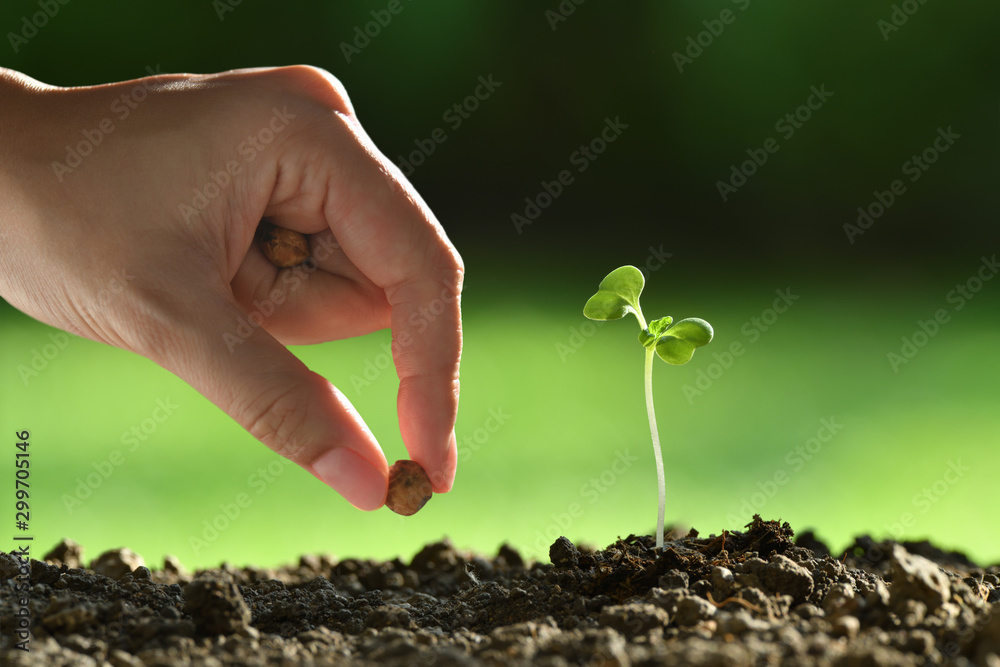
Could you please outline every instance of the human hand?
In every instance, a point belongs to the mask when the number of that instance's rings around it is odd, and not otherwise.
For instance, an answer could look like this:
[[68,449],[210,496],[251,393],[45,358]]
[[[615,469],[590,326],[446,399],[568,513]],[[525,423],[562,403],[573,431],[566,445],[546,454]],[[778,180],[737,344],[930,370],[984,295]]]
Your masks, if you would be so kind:
[[[459,392],[463,262],[430,210],[394,165],[379,152],[362,129],[340,84],[321,69],[298,66],[203,75],[168,75],[84,88],[54,88],[0,67],[0,296],[32,317],[75,334],[139,353],[185,380],[271,449],[305,468],[361,509],[377,509],[386,499],[388,464],[375,438],[343,394],[293,356],[284,345],[326,342],[392,327],[394,361],[400,380],[397,408],[403,440],[411,457],[429,473],[435,493],[447,492],[453,484],[457,459],[454,428]],[[269,263],[252,239],[261,219],[310,236],[314,266],[282,270]],[[108,287],[117,275],[127,286],[108,299]]]

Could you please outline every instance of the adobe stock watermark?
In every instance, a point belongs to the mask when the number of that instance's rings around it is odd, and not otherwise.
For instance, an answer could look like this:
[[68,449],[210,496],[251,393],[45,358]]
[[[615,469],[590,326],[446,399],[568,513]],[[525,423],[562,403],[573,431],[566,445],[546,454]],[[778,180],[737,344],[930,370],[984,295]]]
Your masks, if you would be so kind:
[[261,327],[266,319],[275,313],[278,308],[316,272],[320,263],[326,261],[340,245],[331,237],[319,236],[310,242],[310,260],[299,266],[283,269],[279,273],[278,286],[274,287],[263,300],[254,300],[252,304],[253,308],[246,316],[237,318],[235,329],[223,333],[222,338],[229,352],[233,353],[241,344],[252,336],[255,330]]
[[[73,145],[66,145],[64,162],[52,161],[51,166],[58,181],[62,183],[65,177],[77,168],[103,143],[105,139],[117,129],[116,118],[119,124],[125,122],[148,96],[152,86],[148,81],[141,80],[136,85],[118,97],[110,104],[107,115],[91,127],[81,130],[82,139]],[[157,67],[146,66],[146,72],[151,76],[162,74]]]
[[953,307],[936,309],[928,319],[918,319],[913,333],[900,337],[900,347],[887,353],[887,360],[894,373],[898,373],[902,366],[911,362],[917,355],[940,331],[942,326],[951,322],[952,314],[962,310],[1000,270],[995,254],[990,257],[981,256],[981,262],[975,273],[963,282],[956,285],[945,294],[945,302]]
[[271,460],[266,466],[261,466],[247,478],[247,485],[252,494],[248,491],[238,492],[230,501],[217,504],[218,512],[208,519],[203,520],[199,534],[189,534],[188,542],[196,556],[208,548],[251,507],[255,497],[264,493],[283,473],[292,463],[289,459],[279,458]]
[[222,22],[226,19],[226,14],[233,12],[242,4],[243,0],[212,0],[212,6],[219,21]]
[[267,124],[255,134],[249,136],[237,146],[237,153],[242,160],[228,160],[224,169],[210,174],[210,181],[201,187],[192,189],[193,197],[189,203],[180,203],[178,209],[185,222],[190,223],[202,211],[206,209],[210,201],[220,196],[247,164],[254,161],[297,116],[289,112],[286,106],[280,111],[275,107]]
[[[555,342],[555,350],[561,362],[565,364],[569,356],[580,350],[591,337],[595,335],[598,329],[604,325],[606,321],[596,321],[585,319],[580,325],[568,327],[568,338],[564,341]],[[646,258],[643,264],[637,267],[643,275],[644,280],[648,281],[651,274],[662,268],[666,260],[673,256],[673,253],[665,252],[662,245],[657,248],[649,247],[650,254]]]
[[[516,232],[520,235],[523,227],[530,225],[541,216],[543,210],[547,209],[563,193],[564,188],[575,182],[574,172],[569,169],[562,169],[552,181],[541,181],[541,190],[533,197],[525,197],[525,207],[522,213],[512,213],[510,218]],[[618,115],[613,120],[609,117],[605,117],[604,127],[595,137],[585,144],[581,145],[568,156],[569,164],[574,167],[577,174],[582,173],[607,150],[608,146],[617,140],[629,126],[621,121]]]
[[903,2],[891,5],[892,10],[889,16],[888,20],[880,19],[875,23],[884,39],[887,43],[891,34],[898,31],[910,18],[917,13],[921,6],[925,4],[927,0],[903,0]]
[[502,407],[490,408],[487,416],[480,427],[457,438],[458,442],[458,462],[466,463],[489,441],[493,434],[497,433],[507,422],[512,416],[504,412]]
[[[853,245],[856,238],[864,234],[897,200],[901,196],[908,191],[903,179],[895,179],[889,185],[886,191],[873,190],[874,201],[865,206],[859,206],[857,210],[858,216],[855,223],[844,223],[843,228],[849,242]],[[961,136],[953,131],[950,124],[947,129],[937,127],[937,135],[927,147],[919,154],[914,154],[900,166],[904,176],[909,176],[908,181],[912,183],[917,181],[937,162],[941,155],[949,150]]]
[[372,20],[355,26],[353,32],[353,38],[351,42],[341,41],[339,46],[348,64],[352,63],[352,58],[360,54],[363,49],[370,45],[372,40],[378,37],[390,24],[395,16],[397,16],[404,10],[405,6],[401,0],[389,0],[384,9],[369,11]]
[[[917,525],[919,517],[926,515],[939,502],[946,496],[948,492],[962,480],[966,474],[972,471],[972,467],[963,464],[961,459],[954,460],[949,459],[940,477],[930,484],[925,486],[914,494],[910,500],[910,509],[903,511],[897,519],[883,524],[883,528],[896,540],[904,537],[906,532]],[[854,554],[855,559],[872,564],[878,563],[888,555],[878,543],[874,543],[862,554]]]
[[[472,93],[461,100],[455,103],[443,112],[442,119],[452,131],[456,131],[470,118],[472,113],[478,110],[481,104],[490,98],[497,88],[502,87],[502,82],[494,81],[492,73],[485,77],[481,75],[477,78],[478,83]],[[443,127],[437,127],[424,139],[414,139],[415,148],[406,155],[399,155],[396,163],[405,176],[410,177],[436,150],[439,145],[444,143],[449,137]]]
[[843,428],[843,424],[839,423],[835,416],[822,418],[814,436],[808,439],[802,444],[788,450],[783,458],[785,465],[776,469],[770,477],[756,483],[757,491],[740,499],[740,506],[736,513],[727,513],[727,521],[732,529],[739,529],[752,521],[754,514],[760,514],[762,509],[778,494],[780,488],[788,484],[792,475],[804,469]]
[[[50,363],[58,357],[71,341],[70,337],[64,332],[59,331],[47,334],[50,342],[39,348],[31,349],[31,357],[28,364],[19,364],[17,370],[23,385],[27,386],[32,379],[48,368]],[[120,270],[114,270],[108,284],[97,293],[97,306],[105,309],[114,297],[123,292],[129,282],[135,279],[134,275],[129,273],[124,265]]]
[[40,0],[36,3],[40,10],[29,15],[22,16],[19,33],[8,32],[7,37],[12,49],[15,54],[19,53],[20,49],[38,34],[41,29],[48,25],[49,21],[55,18],[63,6],[69,4],[70,0]]
[[544,15],[552,31],[555,31],[560,24],[566,21],[576,10],[581,5],[587,0],[562,0],[554,9],[547,9]]
[[916,513],[908,510],[902,513],[897,520],[883,524],[884,529],[895,539],[900,540],[908,530],[916,526],[918,517],[928,514],[939,501],[971,471],[972,467],[963,464],[960,458],[955,460],[948,459],[946,467],[940,477],[930,484],[925,486],[912,496],[910,504]]
[[[705,49],[709,48],[723,33],[726,26],[734,23],[738,15],[733,10],[726,8],[721,11],[718,18],[703,20],[702,24],[706,29],[693,36],[687,36],[685,52],[675,51],[672,55],[673,60],[678,69],[679,73],[683,73],[684,67],[691,64],[704,53]],[[731,0],[741,12],[746,10],[750,5],[751,0]]]
[[[750,148],[745,151],[749,158],[738,165],[732,164],[728,179],[716,181],[716,186],[722,200],[725,203],[731,195],[736,193],[757,171],[767,163],[770,156],[778,152],[781,146],[777,139],[768,136],[759,148]],[[813,117],[814,112],[819,111],[834,94],[825,88],[825,83],[818,87],[811,85],[809,95],[804,103],[778,119],[774,125],[774,129],[786,142]]]
[[32,348],[30,359],[27,366],[23,363],[18,365],[17,371],[23,384],[27,387],[31,379],[39,376],[41,372],[47,369],[50,363],[56,359],[69,344],[70,340],[69,336],[60,330],[46,334],[51,342],[44,345],[40,348]]
[[[95,470],[84,477],[75,477],[76,485],[72,494],[63,492],[61,499],[67,512],[71,514],[96,492],[126,461],[126,453],[121,449],[114,449],[102,461],[92,462],[91,467]],[[129,454],[133,453],[155,433],[161,424],[167,421],[180,407],[168,397],[156,400],[156,406],[148,416],[120,435],[120,442]]]
[[616,451],[614,461],[596,476],[592,477],[581,486],[578,493],[578,499],[568,504],[564,511],[550,514],[551,523],[544,529],[535,530],[533,546],[536,554],[548,554],[549,547],[558,537],[566,535],[577,520],[584,515],[587,506],[592,506],[632,468],[639,458],[632,455],[630,449]]
[[584,346],[588,340],[596,334],[597,330],[605,325],[607,321],[593,321],[585,318],[584,321],[577,326],[570,326],[568,330],[568,338],[564,341],[555,342],[555,350],[561,362],[565,364],[570,355],[574,354]]
[[[352,374],[350,378],[354,390],[359,393],[364,389],[371,386],[380,378],[384,371],[394,367],[394,357],[415,341],[415,336],[408,331],[403,330],[398,335],[394,334],[391,342],[380,344],[382,352],[365,360],[361,374]],[[450,304],[454,303],[460,297],[447,288],[442,288],[439,296],[425,306],[420,306],[417,311],[411,314],[408,322],[418,335],[422,335],[434,320],[449,309]]]
[[733,341],[725,351],[711,353],[714,361],[706,367],[698,369],[694,383],[683,385],[682,390],[689,405],[693,405],[694,399],[704,394],[734,365],[736,359],[746,353],[746,347],[758,341],[777,321],[781,315],[787,312],[800,296],[792,293],[790,288],[774,290],[777,296],[770,307],[763,310],[759,316],[752,317],[740,327],[740,333],[747,338],[747,345],[738,340]]

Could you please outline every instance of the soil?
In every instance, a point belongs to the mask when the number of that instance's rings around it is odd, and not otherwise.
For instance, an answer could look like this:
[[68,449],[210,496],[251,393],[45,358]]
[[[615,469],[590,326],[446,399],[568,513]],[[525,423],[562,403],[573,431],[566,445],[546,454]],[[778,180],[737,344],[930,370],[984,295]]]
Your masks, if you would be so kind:
[[516,550],[505,545],[493,559],[456,549],[446,540],[428,545],[408,563],[303,556],[297,565],[276,569],[222,567],[188,574],[169,556],[163,570],[151,571],[128,549],[106,552],[82,569],[80,546],[64,540],[41,561],[30,560],[30,650],[15,649],[21,562],[13,555],[0,553],[0,663],[15,665],[443,665],[834,665],[1000,665],[1000,565],[980,568],[960,554],[941,550],[926,542],[900,543],[861,537],[837,558],[809,531],[795,538],[789,525],[756,517],[746,530],[701,537],[696,530],[670,538],[660,552],[649,537],[628,536],[601,550],[587,549],[560,537],[550,548],[551,563],[526,563]]

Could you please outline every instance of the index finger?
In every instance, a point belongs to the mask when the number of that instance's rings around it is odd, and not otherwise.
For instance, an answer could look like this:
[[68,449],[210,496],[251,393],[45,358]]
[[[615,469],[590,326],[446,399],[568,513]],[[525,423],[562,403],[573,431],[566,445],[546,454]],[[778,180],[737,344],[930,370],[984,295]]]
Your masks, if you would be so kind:
[[459,397],[459,368],[462,345],[460,297],[464,274],[464,263],[432,212],[404,176],[374,145],[355,119],[348,114],[334,113],[330,137],[332,144],[321,153],[326,161],[332,161],[323,213],[343,252],[374,284],[381,288],[391,309],[392,354],[400,381],[397,404],[401,435],[411,458],[421,464],[429,475],[435,492],[447,492],[453,485],[457,461],[454,429]]

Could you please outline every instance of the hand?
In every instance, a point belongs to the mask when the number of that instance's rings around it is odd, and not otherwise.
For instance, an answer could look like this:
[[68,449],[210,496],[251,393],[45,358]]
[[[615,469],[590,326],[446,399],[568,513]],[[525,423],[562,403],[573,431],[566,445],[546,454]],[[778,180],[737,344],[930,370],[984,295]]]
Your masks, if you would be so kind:
[[[386,496],[388,465],[376,440],[344,395],[292,355],[284,345],[325,342],[392,327],[394,362],[400,379],[398,410],[402,438],[410,454],[430,475],[435,493],[447,492],[453,484],[457,460],[454,427],[459,394],[463,261],[420,196],[363,131],[340,84],[321,69],[299,66],[204,75],[168,75],[84,88],[55,88],[0,68],[0,295],[26,314],[67,331],[141,354],[184,379],[271,449],[305,468],[363,510],[380,508]],[[261,218],[310,236],[315,268],[279,269],[268,262],[252,239]]]

